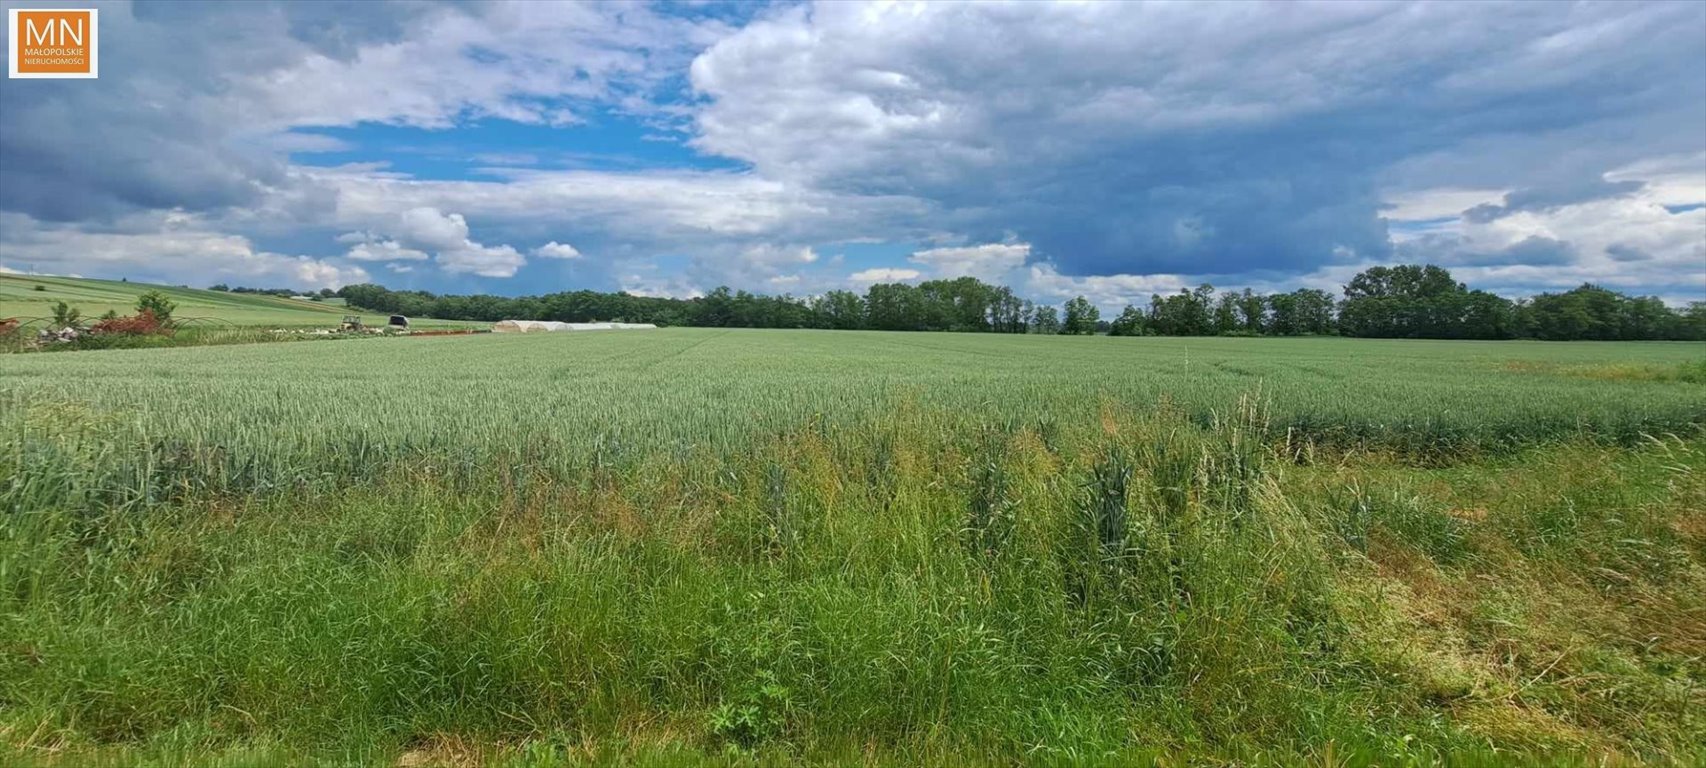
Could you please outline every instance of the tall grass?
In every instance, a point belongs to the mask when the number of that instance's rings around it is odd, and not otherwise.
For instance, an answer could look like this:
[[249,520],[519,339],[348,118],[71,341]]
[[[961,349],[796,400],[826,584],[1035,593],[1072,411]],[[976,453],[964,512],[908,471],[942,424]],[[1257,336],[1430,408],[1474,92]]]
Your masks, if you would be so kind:
[[[77,370],[92,382],[12,377],[0,424],[0,739],[14,761],[86,762],[479,760],[519,766],[571,761],[1077,762],[1375,760],[1700,759],[1706,679],[1706,445],[1698,437],[1651,438],[1624,449],[1581,438],[1423,468],[1394,449],[1310,454],[1287,441],[1286,393],[1157,405],[1073,387],[1028,408],[973,391],[819,381],[778,399],[791,365],[668,385],[637,379],[619,396],[597,380],[582,383],[603,399],[568,424],[565,409],[591,399],[506,388],[450,356],[418,373],[376,350],[366,362],[413,389],[318,400],[321,414],[281,394],[316,398],[355,364],[329,344],[310,370],[284,345],[272,348],[118,353]],[[531,381],[577,382],[539,346],[501,346],[533,352]],[[256,387],[245,393],[201,355],[216,355]],[[417,348],[481,355],[449,339]],[[662,367],[676,348],[632,351]],[[715,418],[727,432],[690,433]]]

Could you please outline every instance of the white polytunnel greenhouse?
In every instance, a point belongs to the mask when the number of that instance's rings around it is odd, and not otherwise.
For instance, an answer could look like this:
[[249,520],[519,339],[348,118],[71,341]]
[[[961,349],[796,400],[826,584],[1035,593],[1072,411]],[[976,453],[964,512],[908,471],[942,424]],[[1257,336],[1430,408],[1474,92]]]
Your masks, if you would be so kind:
[[494,324],[491,331],[499,333],[520,333],[566,331],[632,330],[655,329],[656,325],[649,323],[598,322],[584,323],[571,323],[552,321],[524,320],[503,320]]

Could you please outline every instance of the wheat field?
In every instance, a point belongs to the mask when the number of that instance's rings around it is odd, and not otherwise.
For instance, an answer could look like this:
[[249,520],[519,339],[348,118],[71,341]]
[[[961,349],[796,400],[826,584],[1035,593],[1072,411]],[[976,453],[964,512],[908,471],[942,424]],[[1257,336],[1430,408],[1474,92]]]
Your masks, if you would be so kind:
[[1321,339],[1138,339],[682,329],[628,333],[457,337],[4,356],[0,361],[0,737],[9,761],[31,764],[343,764],[780,763],[869,764],[1066,762],[1291,764],[1302,760],[1493,763],[1700,760],[1706,737],[1706,395],[1698,346],[1325,340]]

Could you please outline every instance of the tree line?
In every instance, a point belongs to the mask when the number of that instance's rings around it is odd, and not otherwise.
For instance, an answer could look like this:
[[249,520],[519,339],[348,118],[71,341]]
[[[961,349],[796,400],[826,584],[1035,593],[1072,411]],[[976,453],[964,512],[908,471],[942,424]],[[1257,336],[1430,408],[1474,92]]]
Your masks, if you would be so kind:
[[216,284],[209,287],[209,290],[242,294],[270,295],[289,298],[299,296],[305,296],[317,299],[335,298],[339,293],[329,288],[324,288],[317,292],[306,292],[288,288],[258,288],[238,286],[234,287],[223,284]]
[[1706,301],[1675,310],[1656,297],[1632,297],[1591,284],[1514,301],[1455,281],[1448,270],[1430,264],[1369,268],[1344,285],[1342,297],[1313,287],[1273,294],[1218,290],[1207,284],[1168,295],[1154,295],[1146,307],[1128,306],[1113,319],[1104,319],[1096,306],[1081,295],[1058,307],[1021,298],[1012,289],[971,278],[871,285],[863,294],[839,289],[814,297],[770,296],[720,287],[705,296],[683,299],[581,290],[536,296],[438,295],[423,291],[393,291],[374,284],[349,285],[336,292],[352,306],[378,312],[460,320],[534,319],[573,322],[612,320],[678,326],[1015,333],[1192,336],[1229,335],[1258,336],[1336,335],[1385,338],[1599,340],[1706,340]]

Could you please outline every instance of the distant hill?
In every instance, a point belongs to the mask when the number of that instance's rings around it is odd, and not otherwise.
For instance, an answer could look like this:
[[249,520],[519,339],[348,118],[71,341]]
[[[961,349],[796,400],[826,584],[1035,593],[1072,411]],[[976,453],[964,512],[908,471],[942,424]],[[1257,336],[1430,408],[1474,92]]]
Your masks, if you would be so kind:
[[[137,298],[147,291],[158,290],[168,295],[178,306],[175,314],[180,319],[213,318],[244,326],[269,327],[325,327],[336,325],[345,314],[361,314],[366,322],[383,324],[387,316],[372,312],[363,313],[346,307],[341,299],[321,302],[259,294],[244,294],[133,282],[34,275],[0,274],[0,318],[50,316],[55,303],[63,301],[79,309],[85,319],[93,319],[112,309],[123,315],[133,313]],[[427,326],[463,326],[484,324],[428,320]]]

